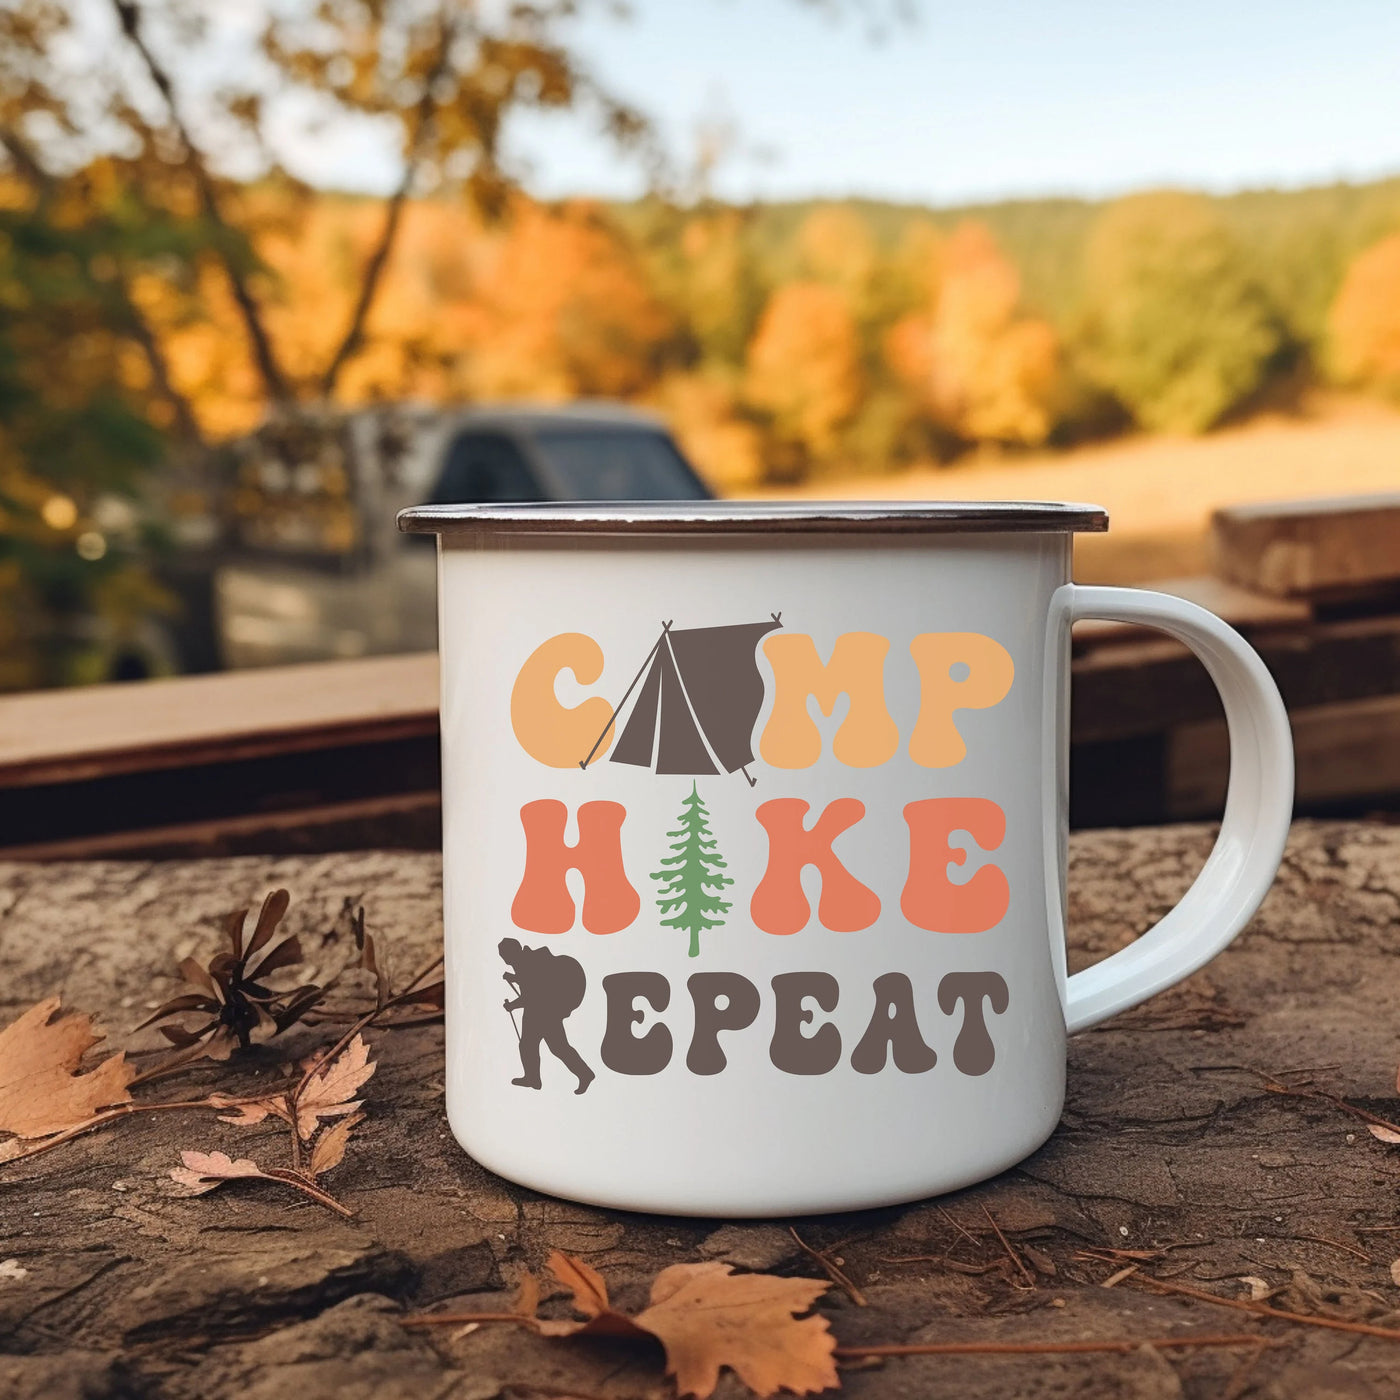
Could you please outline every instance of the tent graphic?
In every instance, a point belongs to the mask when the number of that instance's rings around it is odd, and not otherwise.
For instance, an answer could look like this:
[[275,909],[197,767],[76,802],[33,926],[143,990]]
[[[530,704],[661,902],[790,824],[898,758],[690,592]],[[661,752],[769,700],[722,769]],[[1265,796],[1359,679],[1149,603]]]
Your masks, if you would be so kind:
[[608,760],[650,769],[659,774],[692,776],[741,771],[752,787],[756,783],[746,769],[752,761],[752,732],[764,699],[764,687],[754,652],[761,637],[782,626],[780,613],[766,622],[676,630],[668,621],[580,768],[587,769],[636,691],[636,696]]

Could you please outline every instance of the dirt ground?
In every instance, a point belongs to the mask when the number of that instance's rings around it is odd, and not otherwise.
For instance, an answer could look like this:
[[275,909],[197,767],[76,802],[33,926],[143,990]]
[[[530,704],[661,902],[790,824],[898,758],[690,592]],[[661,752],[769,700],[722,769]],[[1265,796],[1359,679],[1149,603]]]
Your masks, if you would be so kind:
[[1086,501],[1106,507],[1112,524],[1108,536],[1080,536],[1076,549],[1077,576],[1084,582],[1121,583],[1207,572],[1207,527],[1212,510],[1232,503],[1400,491],[1400,413],[1378,402],[1319,396],[1292,415],[1269,414],[1198,438],[1138,435],[1063,453],[1041,453],[974,460],[941,470],[924,469],[887,477],[862,477],[818,483],[789,494],[837,499],[1009,499]]
[[[1072,1043],[1068,1105],[1053,1140],[1018,1168],[957,1196],[882,1211],[793,1221],[803,1240],[840,1258],[869,1305],[832,1290],[820,1305],[842,1345],[944,1340],[1044,1341],[1248,1332],[1273,1345],[1260,1349],[1137,1350],[1123,1355],[922,1357],[845,1366],[841,1391],[856,1400],[1090,1397],[1337,1400],[1400,1394],[1400,1343],[1253,1316],[1147,1290],[1140,1280],[1156,1278],[1312,1315],[1400,1328],[1400,1291],[1389,1268],[1400,1251],[1400,1148],[1385,1145],[1328,1101],[1272,1093],[1258,1071],[1333,1092],[1394,1118],[1400,996],[1400,829],[1379,824],[1299,823],[1276,888],[1237,945],[1182,987]],[[380,1070],[366,1088],[368,1116],[333,1183],[356,1216],[348,1221],[267,1182],[238,1182],[197,1200],[174,1197],[168,1175],[182,1147],[271,1154],[280,1128],[228,1128],[206,1112],[145,1114],[0,1172],[0,1397],[28,1400],[284,1400],[641,1400],[670,1393],[655,1357],[488,1325],[459,1338],[404,1330],[402,1313],[451,1300],[462,1310],[500,1309],[521,1266],[538,1267],[553,1248],[579,1254],[604,1274],[621,1304],[635,1305],[660,1267],[710,1257],[750,1270],[814,1273],[783,1221],[732,1223],[630,1215],[551,1200],[493,1178],[454,1145],[441,1112],[442,1031],[439,1025],[373,1034]],[[428,854],[377,853],[289,859],[0,866],[0,1021],[59,988],[69,1006],[99,1011],[115,1042],[170,985],[175,958],[213,947],[222,915],[281,883],[293,892],[287,926],[317,950],[347,894],[360,901],[398,967],[414,967],[439,939],[439,862]],[[1122,945],[1177,899],[1205,858],[1206,827],[1080,833],[1071,839],[1073,955],[1078,966]],[[171,1083],[170,1095],[256,1087],[277,1070],[256,1055],[249,1069],[202,1069]],[[728,1374],[718,1395],[746,1393]]]

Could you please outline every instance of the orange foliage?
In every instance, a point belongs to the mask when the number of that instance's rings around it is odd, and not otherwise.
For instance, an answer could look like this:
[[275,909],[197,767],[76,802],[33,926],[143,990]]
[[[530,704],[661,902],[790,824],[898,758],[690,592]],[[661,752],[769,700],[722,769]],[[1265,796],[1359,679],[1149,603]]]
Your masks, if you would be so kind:
[[863,296],[878,268],[878,252],[867,222],[852,208],[841,204],[817,207],[804,221],[798,233],[798,245],[801,262],[813,278],[840,287],[853,301]]
[[254,370],[226,278],[210,259],[201,261],[192,297],[194,309],[180,291],[155,272],[142,272],[132,279],[131,295],[162,343],[174,387],[189,400],[204,432],[215,438],[246,431],[260,423],[265,410],[262,386]]
[[1400,391],[1400,233],[1391,235],[1360,254],[1352,263],[1332,305],[1328,320],[1333,365],[1340,378],[1345,380],[1375,385],[1393,392]]
[[886,339],[886,355],[893,372],[912,389],[935,420],[965,439],[1031,444],[1045,440],[1051,426],[1050,397],[1056,378],[1058,351],[1056,335],[1047,322],[1018,314],[1020,286],[1018,273],[983,226],[964,223],[938,251],[939,266],[935,294],[929,308],[903,316],[890,330]]
[[761,479],[764,464],[763,439],[756,425],[744,419],[736,388],[728,374],[699,371],[672,374],[661,382],[653,397],[653,403],[664,414],[684,452],[713,486],[731,488],[753,485]]
[[[474,215],[445,203],[409,204],[382,291],[368,320],[364,348],[346,367],[336,398],[347,404],[393,399],[439,402],[518,397],[554,400],[593,396],[631,397],[654,384],[673,327],[624,243],[594,205],[581,202],[554,209],[521,200],[500,228],[486,229]],[[321,196],[296,219],[264,220],[255,246],[271,277],[265,320],[294,381],[310,393],[349,322],[359,273],[382,228],[383,208],[373,202]],[[175,384],[193,401],[205,430],[215,437],[245,431],[260,421],[265,406],[225,279],[211,262],[201,274],[191,315],[185,299],[152,274],[137,287],[138,297],[165,345]]]
[[485,398],[526,396],[549,400],[596,396],[625,397],[638,393],[655,379],[672,327],[621,238],[594,204],[578,200],[556,210],[521,200],[504,235],[495,240],[484,267],[472,325],[471,383],[475,396]]
[[[909,449],[906,428],[923,417],[966,441],[1040,442],[1049,432],[1059,349],[1049,325],[1020,312],[1018,274],[981,225],[964,225],[946,239],[930,226],[915,225],[893,255],[882,255],[858,212],[819,207],[800,224],[787,256],[788,276],[763,302],[761,273],[739,212],[708,210],[680,217],[664,238],[635,242],[602,206],[583,200],[548,207],[520,196],[498,225],[446,200],[409,202],[359,350],[342,373],[335,396],[345,406],[378,401],[448,403],[601,397],[647,401],[666,413],[682,443],[713,482],[736,487],[758,481],[766,469],[784,474],[857,461],[881,469]],[[239,220],[253,231],[266,324],[300,396],[314,400],[320,376],[349,324],[359,279],[384,226],[381,202],[325,194],[305,200],[265,188],[241,193]],[[145,272],[132,289],[165,348],[173,379],[213,438],[246,431],[262,420],[266,402],[224,274],[211,258],[188,288]]]
[[837,432],[857,408],[862,388],[857,327],[847,299],[838,288],[805,280],[780,287],[769,300],[749,350],[746,389],[749,400],[770,414],[779,435],[817,458],[830,454],[835,445]]

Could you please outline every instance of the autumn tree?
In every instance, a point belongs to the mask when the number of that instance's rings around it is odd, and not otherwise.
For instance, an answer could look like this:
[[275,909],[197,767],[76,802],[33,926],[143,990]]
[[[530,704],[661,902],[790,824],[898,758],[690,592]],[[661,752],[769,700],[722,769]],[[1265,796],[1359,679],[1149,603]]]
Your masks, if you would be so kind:
[[1206,199],[1181,193],[1166,192],[1129,197],[1109,207],[1100,217],[1089,242],[1086,257],[1087,313],[1082,339],[1087,363],[1095,377],[1117,396],[1143,426],[1158,430],[1199,432],[1207,429],[1259,387],[1285,340],[1279,319],[1234,237]]
[[1349,267],[1328,315],[1329,350],[1333,372],[1343,381],[1373,386],[1393,395],[1400,394],[1400,232],[1384,238],[1360,254]]
[[579,397],[625,397],[635,395],[658,376],[674,326],[643,276],[638,260],[615,225],[590,201],[572,201],[555,209],[519,198],[486,256],[468,334],[473,393],[480,397],[534,397],[557,400]]
[[698,793],[698,784],[693,783],[691,794],[684,799],[677,829],[666,834],[674,839],[668,848],[675,854],[661,859],[662,870],[652,873],[652,879],[661,882],[657,903],[663,915],[662,925],[689,933],[689,957],[699,956],[701,933],[722,925],[732,904],[718,896],[735,881],[723,873],[728,864],[720,855],[709,827],[709,813]]
[[[0,35],[10,92],[0,104],[0,125],[11,163],[25,179],[61,178],[83,152],[116,162],[133,197],[153,209],[184,212],[200,220],[206,237],[202,272],[215,275],[240,334],[252,376],[265,404],[333,399],[351,362],[362,350],[411,195],[455,195],[476,209],[500,213],[514,184],[501,155],[501,131],[509,113],[526,109],[590,109],[609,135],[625,146],[644,146],[646,125],[637,113],[601,89],[564,44],[560,30],[576,4],[482,6],[464,0],[302,0],[255,11],[256,32],[242,56],[226,10],[209,0],[94,0],[80,42],[71,8],[46,0],[21,0]],[[333,122],[373,121],[394,134],[400,171],[396,187],[378,206],[373,234],[362,240],[338,310],[317,315],[323,333],[315,346],[274,333],[274,308],[297,289],[273,277],[257,252],[261,241],[298,228],[312,197],[280,151],[277,122],[299,106]],[[215,50],[232,51],[226,83],[215,88],[195,77]],[[144,315],[179,321],[148,289]]]
[[1044,441],[1052,425],[1051,402],[1057,372],[1058,340],[1050,324],[1021,310],[1019,275],[983,225],[965,222],[945,241],[930,250],[937,267],[927,278],[933,290],[930,305],[899,320],[890,329],[885,348],[892,367],[936,423],[965,441],[1034,444]]
[[880,253],[868,223],[856,209],[844,204],[824,204],[817,207],[804,220],[797,233],[797,262],[803,276],[838,288],[859,316],[879,272]]
[[779,287],[768,301],[749,349],[745,390],[748,399],[768,415],[778,444],[792,454],[798,474],[835,452],[839,431],[856,410],[862,388],[858,333],[849,303],[837,288],[815,281],[798,281]]

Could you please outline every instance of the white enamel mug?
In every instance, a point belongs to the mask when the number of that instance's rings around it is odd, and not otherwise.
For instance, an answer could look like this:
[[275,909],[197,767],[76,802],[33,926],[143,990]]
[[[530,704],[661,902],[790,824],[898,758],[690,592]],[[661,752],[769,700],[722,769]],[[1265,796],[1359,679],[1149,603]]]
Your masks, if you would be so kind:
[[[1174,985],[1227,947],[1261,902],[1280,862],[1291,811],[1293,768],[1288,721],[1275,685],[1254,651],[1217,617],[1175,596],[1071,583],[1072,533],[1107,528],[1097,507],[1033,503],[834,505],[686,503],[416,507],[400,516],[401,529],[439,534],[448,1120],[462,1147],[493,1172],[546,1193],[628,1210],[723,1216],[769,1216],[873,1207],[942,1193],[994,1175],[1033,1152],[1055,1129],[1065,1093],[1065,1038]],[[1085,971],[1066,976],[1065,897],[1070,623],[1091,616],[1153,626],[1192,647],[1220,688],[1232,745],[1227,809],[1214,851],[1182,902],[1132,944]]]

